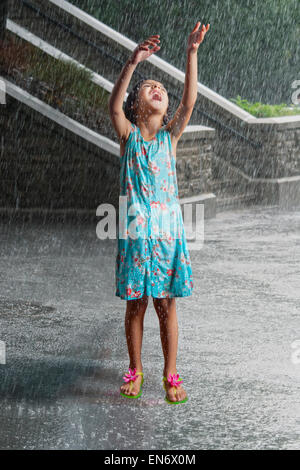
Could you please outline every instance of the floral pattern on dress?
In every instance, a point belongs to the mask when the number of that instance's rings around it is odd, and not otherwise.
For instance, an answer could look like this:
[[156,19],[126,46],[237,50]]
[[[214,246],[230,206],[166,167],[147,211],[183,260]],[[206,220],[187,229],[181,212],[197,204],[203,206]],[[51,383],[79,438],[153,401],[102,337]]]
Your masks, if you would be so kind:
[[[148,142],[144,140],[138,127],[132,123],[130,134],[126,144],[124,153],[121,157],[120,182],[120,195],[127,195],[127,226],[126,235],[132,234],[132,222],[135,232],[141,236],[122,238],[118,235],[118,247],[115,266],[116,289],[115,294],[122,299],[128,300],[141,298],[145,294],[150,295],[154,298],[183,297],[191,295],[194,287],[192,269],[186,238],[181,209],[179,202],[176,172],[176,163],[172,151],[172,146],[169,132],[163,128],[159,130],[154,139]],[[130,205],[134,206],[134,216],[129,214]]]

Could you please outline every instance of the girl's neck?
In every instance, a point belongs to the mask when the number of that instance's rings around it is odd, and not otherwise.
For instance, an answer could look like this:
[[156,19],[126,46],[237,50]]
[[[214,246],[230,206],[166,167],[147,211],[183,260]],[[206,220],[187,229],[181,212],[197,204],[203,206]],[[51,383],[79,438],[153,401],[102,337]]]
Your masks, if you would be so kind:
[[158,121],[157,117],[156,119],[151,119],[147,121],[137,120],[137,125],[139,128],[144,138],[148,140],[155,137],[158,131],[161,129],[163,122],[161,118]]

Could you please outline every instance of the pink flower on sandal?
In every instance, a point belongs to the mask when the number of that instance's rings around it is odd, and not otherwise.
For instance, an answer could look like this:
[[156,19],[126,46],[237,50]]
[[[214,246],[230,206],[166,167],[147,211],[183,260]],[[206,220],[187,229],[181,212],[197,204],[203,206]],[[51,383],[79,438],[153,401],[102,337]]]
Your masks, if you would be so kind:
[[174,375],[169,374],[168,381],[169,382],[171,386],[178,387],[181,385],[182,381],[183,380],[179,378],[179,374],[172,374]]
[[125,376],[123,378],[125,381],[127,383],[131,381],[135,381],[137,378],[136,372],[136,368],[133,369],[133,370],[129,368],[128,370],[129,372],[125,374]]

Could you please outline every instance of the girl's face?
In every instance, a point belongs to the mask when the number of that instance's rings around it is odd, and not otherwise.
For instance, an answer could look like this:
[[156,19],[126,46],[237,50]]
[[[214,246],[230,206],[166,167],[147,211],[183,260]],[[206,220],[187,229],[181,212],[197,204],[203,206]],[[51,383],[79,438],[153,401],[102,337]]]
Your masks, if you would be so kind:
[[139,104],[139,110],[144,114],[148,110],[160,110],[163,117],[167,110],[169,102],[167,92],[163,85],[159,82],[152,80],[145,80],[142,84],[139,90],[138,96]]

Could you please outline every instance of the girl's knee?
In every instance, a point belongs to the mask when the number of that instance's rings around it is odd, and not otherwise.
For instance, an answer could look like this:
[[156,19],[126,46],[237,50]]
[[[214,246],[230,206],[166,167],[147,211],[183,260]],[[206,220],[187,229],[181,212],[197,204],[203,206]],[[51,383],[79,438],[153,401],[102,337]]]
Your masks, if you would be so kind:
[[131,300],[127,300],[127,312],[131,314],[135,314],[144,313],[147,307],[148,303],[148,296],[146,295],[145,294],[142,298],[138,299]]
[[158,315],[164,316],[168,315],[169,312],[175,302],[175,298],[153,298],[153,304],[156,311]]

